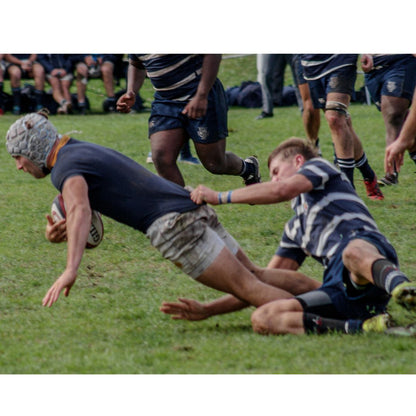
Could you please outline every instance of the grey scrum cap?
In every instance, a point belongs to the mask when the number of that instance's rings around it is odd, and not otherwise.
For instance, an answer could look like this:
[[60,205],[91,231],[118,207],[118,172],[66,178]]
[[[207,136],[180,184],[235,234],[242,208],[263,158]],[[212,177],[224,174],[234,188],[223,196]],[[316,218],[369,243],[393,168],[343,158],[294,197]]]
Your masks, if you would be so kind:
[[42,169],[46,168],[46,160],[58,136],[58,132],[45,116],[38,113],[30,113],[19,119],[11,125],[6,135],[6,147],[11,156],[23,156],[30,160],[37,166]]

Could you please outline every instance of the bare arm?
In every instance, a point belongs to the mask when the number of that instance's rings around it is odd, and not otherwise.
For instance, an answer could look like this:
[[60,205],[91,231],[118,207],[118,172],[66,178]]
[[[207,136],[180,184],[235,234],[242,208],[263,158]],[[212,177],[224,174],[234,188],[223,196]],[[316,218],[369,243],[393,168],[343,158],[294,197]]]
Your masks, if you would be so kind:
[[269,182],[251,185],[251,186],[237,189],[232,191],[218,192],[201,185],[197,186],[191,193],[191,198],[195,203],[200,204],[206,202],[213,205],[217,205],[221,203],[227,203],[264,204],[272,204],[290,200],[302,193],[308,192],[314,188],[312,184],[304,175],[296,174],[289,178],[275,182]]
[[84,178],[80,176],[75,176],[70,178],[65,182],[62,193],[66,206],[67,216],[66,214],[67,246],[67,261],[66,268],[62,275],[59,277],[48,291],[43,300],[43,306],[50,306],[58,300],[61,291],[65,289],[64,296],[68,296],[71,288],[75,282],[78,270],[85,248],[89,232],[91,221],[91,210],[88,197],[88,187]]
[[406,150],[412,151],[416,151],[416,89],[413,96],[412,105],[398,137],[395,141],[386,148],[385,157],[385,171],[392,174],[395,166],[398,172],[403,164],[404,154]]
[[192,299],[182,298],[178,298],[178,302],[163,302],[160,311],[168,315],[172,315],[172,319],[194,321],[207,319],[212,316],[234,312],[242,309],[251,305],[242,301],[231,295],[227,295],[207,303],[202,303]]
[[140,63],[130,60],[129,62],[127,78],[127,89],[126,93],[119,98],[117,102],[117,110],[124,113],[128,113],[131,109],[135,103],[136,95],[142,86],[146,77],[146,72],[144,68]]
[[[177,302],[163,302],[160,310],[166,314],[172,315],[172,319],[196,321],[206,319],[213,316],[223,314],[234,312],[250,306],[248,303],[242,301],[231,295],[227,295],[210,302],[202,303],[192,299],[183,298],[179,298]],[[299,267],[298,263],[291,259],[278,256],[274,256],[268,267],[264,269],[256,267],[252,267],[254,272],[258,278],[268,284],[286,290],[294,295],[317,289],[322,284],[296,271]]]

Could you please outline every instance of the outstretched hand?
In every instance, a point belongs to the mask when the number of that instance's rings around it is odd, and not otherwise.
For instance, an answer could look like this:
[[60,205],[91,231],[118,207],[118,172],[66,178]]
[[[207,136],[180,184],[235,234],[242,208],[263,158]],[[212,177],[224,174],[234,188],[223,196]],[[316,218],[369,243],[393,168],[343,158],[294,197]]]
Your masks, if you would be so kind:
[[57,301],[62,290],[65,289],[64,296],[68,296],[72,286],[75,282],[76,278],[76,274],[70,272],[65,270],[63,274],[58,278],[48,291],[42,301],[42,305],[50,307]]
[[206,319],[210,317],[210,315],[202,303],[191,299],[178,298],[179,302],[163,302],[160,311],[166,314],[172,315],[172,319],[180,320],[184,320],[195,321]]

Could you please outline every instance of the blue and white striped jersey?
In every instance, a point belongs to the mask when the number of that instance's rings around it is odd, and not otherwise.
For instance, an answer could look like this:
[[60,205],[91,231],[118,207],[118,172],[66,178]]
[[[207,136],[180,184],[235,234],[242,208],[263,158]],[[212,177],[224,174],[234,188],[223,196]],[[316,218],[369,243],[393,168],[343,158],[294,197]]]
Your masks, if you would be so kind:
[[152,84],[155,90],[155,99],[161,99],[179,101],[184,101],[188,100],[195,95],[200,79],[202,71],[203,55],[168,54],[130,54],[129,59],[134,62],[139,62],[143,65]]
[[319,79],[333,72],[334,71],[347,66],[356,66],[358,57],[358,54],[301,54],[300,56],[304,79],[310,81]]
[[301,194],[292,200],[292,207],[296,214],[287,222],[281,242],[276,254],[280,256],[290,258],[301,264],[307,256],[312,256],[325,266],[336,252],[341,243],[345,243],[357,231],[364,230],[381,235],[375,222],[363,201],[356,193],[346,176],[331,163],[323,158],[314,158],[305,163],[298,172],[308,178],[312,183],[314,187],[312,191]]

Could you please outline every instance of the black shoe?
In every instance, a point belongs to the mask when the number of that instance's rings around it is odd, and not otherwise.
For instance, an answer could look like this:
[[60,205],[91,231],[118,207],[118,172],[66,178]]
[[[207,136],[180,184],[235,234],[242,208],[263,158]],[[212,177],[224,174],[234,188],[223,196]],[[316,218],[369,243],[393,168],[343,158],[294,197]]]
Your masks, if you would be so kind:
[[399,173],[395,172],[392,174],[388,174],[386,173],[384,177],[379,179],[377,183],[381,186],[386,186],[397,185],[398,183],[398,174]]
[[273,117],[273,113],[269,113],[262,111],[262,113],[258,116],[256,118],[257,120],[267,118]]
[[116,99],[113,97],[108,97],[104,100],[103,104],[103,108],[104,112],[116,112]]
[[259,170],[259,166],[258,159],[254,156],[250,156],[244,160],[246,168],[244,175],[242,175],[244,182],[246,186],[261,182],[261,178]]

